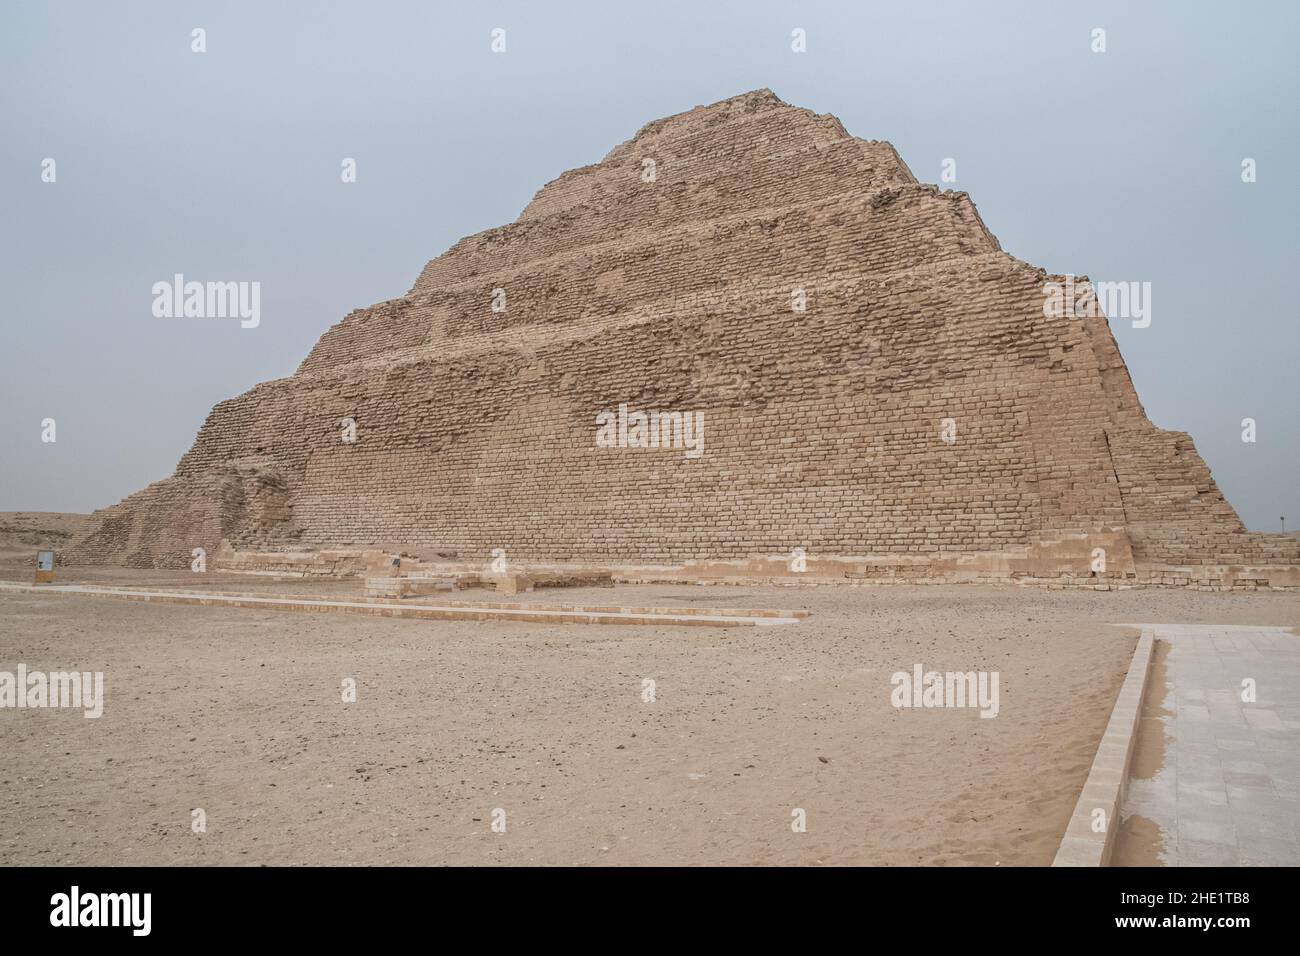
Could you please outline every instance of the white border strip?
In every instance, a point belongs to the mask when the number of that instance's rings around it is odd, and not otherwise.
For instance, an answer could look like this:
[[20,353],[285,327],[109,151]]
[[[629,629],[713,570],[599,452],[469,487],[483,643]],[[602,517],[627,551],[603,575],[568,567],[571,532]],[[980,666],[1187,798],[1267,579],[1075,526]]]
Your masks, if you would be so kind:
[[1091,768],[1052,865],[1091,867],[1108,866],[1113,853],[1141,712],[1154,646],[1154,627],[1144,627]]

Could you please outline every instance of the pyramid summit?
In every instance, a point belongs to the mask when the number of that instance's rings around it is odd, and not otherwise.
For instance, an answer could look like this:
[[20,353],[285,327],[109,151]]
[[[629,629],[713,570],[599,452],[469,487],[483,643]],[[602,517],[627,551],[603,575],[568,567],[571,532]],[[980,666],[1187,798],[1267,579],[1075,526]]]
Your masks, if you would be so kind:
[[1085,584],[1300,585],[1297,538],[1246,532],[1186,434],[1161,430],[1148,422],[1104,316],[1046,315],[1044,287],[1064,281],[1005,254],[966,194],[919,183],[890,144],[851,137],[837,119],[788,105],[762,89],[649,123],[595,164],[568,171],[542,188],[514,222],[467,237],[427,264],[405,296],[352,312],[325,333],[292,376],[262,384],[215,407],[173,475],[96,514],[64,555],[68,563],[187,568],[199,547],[233,566],[283,552],[382,548],[480,563],[499,550],[515,562],[612,568],[631,579],[786,578],[917,581],[998,579]]

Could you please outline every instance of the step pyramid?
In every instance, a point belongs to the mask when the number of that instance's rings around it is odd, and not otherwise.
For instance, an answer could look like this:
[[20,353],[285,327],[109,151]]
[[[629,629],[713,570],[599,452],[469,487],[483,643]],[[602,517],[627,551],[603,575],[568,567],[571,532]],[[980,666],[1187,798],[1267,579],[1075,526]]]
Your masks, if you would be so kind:
[[961,579],[975,577],[1191,583],[1240,579],[1300,584],[1297,537],[1247,533],[1186,434],[1156,429],[1145,415],[1104,316],[1045,315],[1046,284],[1066,281],[1004,253],[966,194],[918,183],[890,143],[854,138],[836,118],[792,106],[762,89],[650,123],[596,164],[569,171],[543,187],[515,222],[467,237],[428,263],[406,295],[353,312],[326,332],[292,376],[264,383],[215,407],[173,475],[96,514],[64,559],[142,567],[188,567],[193,548],[253,551],[351,546],[435,549],[479,561],[500,550],[513,561],[637,568],[731,568],[730,574],[792,572],[839,578]]

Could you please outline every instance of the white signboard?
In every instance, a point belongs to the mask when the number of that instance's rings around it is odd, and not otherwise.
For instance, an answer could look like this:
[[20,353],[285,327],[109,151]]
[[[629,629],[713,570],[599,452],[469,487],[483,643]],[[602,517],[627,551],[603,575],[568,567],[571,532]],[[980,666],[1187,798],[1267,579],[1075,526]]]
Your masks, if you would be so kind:
[[37,571],[52,571],[54,562],[54,551],[39,551],[37,559]]

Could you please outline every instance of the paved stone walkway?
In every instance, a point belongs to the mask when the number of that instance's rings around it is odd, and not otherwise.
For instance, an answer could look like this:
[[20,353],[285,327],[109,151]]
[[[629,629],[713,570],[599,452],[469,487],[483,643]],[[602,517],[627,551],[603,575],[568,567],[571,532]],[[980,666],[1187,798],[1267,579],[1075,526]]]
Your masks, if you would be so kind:
[[[1169,642],[1164,703],[1166,744],[1164,766],[1152,779],[1131,779],[1123,815],[1138,814],[1158,824],[1164,836],[1163,864],[1174,866],[1300,865],[1300,637],[1285,628],[1218,625],[1153,625],[1157,641]],[[1255,702],[1243,702],[1243,680],[1255,680]],[[1148,686],[1148,699],[1163,690],[1154,683]]]

